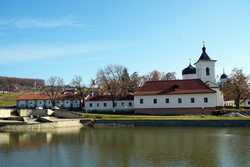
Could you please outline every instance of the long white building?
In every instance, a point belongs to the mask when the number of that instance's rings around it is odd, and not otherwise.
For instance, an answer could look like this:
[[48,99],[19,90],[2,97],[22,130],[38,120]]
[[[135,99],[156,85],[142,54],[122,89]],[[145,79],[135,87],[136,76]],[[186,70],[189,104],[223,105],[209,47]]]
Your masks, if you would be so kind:
[[96,95],[94,96],[88,96],[85,102],[85,111],[88,112],[96,112],[101,111],[105,112],[109,111],[120,112],[128,112],[132,110],[134,110],[134,97],[133,95],[129,95],[125,97],[119,97],[114,100],[114,104],[110,95]]
[[[17,108],[30,108],[30,109],[39,107],[42,108],[51,108],[53,107],[51,102],[46,94],[41,93],[38,93],[34,94],[24,94],[18,97],[16,103]],[[66,94],[62,94],[56,101],[56,105],[58,108],[73,109],[79,109],[80,107],[80,101],[77,99],[72,95]]]

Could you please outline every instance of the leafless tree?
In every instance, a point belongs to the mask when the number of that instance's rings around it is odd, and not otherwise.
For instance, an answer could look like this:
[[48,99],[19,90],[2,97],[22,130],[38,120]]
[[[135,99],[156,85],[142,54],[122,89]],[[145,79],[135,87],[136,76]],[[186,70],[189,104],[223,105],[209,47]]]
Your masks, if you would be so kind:
[[85,102],[85,98],[89,93],[90,95],[90,88],[87,88],[83,83],[82,77],[81,76],[77,76],[76,74],[72,80],[72,85],[76,88],[77,92],[76,96],[77,98],[80,102],[81,109],[82,107],[83,109]]
[[249,78],[248,76],[244,74],[242,69],[234,69],[231,74],[229,80],[225,83],[223,84],[222,91],[226,99],[233,99],[235,102],[236,108],[239,109],[241,101],[245,102],[244,101],[248,98],[249,98],[249,88],[248,84]]
[[6,93],[4,92],[8,91],[8,80],[5,78],[4,78],[0,80],[0,91],[2,91],[2,93]]
[[115,101],[117,98],[118,97],[122,95],[122,86],[123,88],[122,82],[122,78],[125,67],[118,65],[108,65],[107,67],[103,69],[98,71],[96,81],[99,88],[103,91],[110,94],[110,95],[112,99],[113,107],[113,111],[115,111]]
[[155,70],[153,71],[149,74],[150,80],[155,81],[161,80],[161,72],[157,71],[159,70]]
[[57,76],[53,76],[51,77],[47,80],[47,81],[46,85],[44,89],[45,93],[48,95],[50,102],[51,100],[52,106],[54,106],[56,105],[56,101],[61,95],[64,89],[64,83],[63,78]]
[[175,80],[176,78],[176,73],[174,72],[169,72],[165,73],[162,73],[161,76],[161,80]]
[[130,80],[128,88],[128,92],[134,93],[138,87],[143,85],[144,81],[144,80],[143,76],[138,76],[140,75],[136,72],[132,73],[130,76]]

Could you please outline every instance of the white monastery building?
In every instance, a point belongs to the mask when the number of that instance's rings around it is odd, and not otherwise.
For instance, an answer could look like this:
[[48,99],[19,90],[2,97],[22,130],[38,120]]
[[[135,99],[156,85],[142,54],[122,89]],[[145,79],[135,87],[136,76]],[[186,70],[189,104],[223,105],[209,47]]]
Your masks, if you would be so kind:
[[[88,96],[85,103],[85,111],[88,112],[108,111],[121,112],[128,112],[132,110],[134,110],[134,97],[133,95],[129,95],[125,97],[119,97],[114,100],[112,100],[112,97],[109,95],[96,95],[94,96]],[[114,104],[113,102],[114,101]]]
[[[16,103],[17,108],[31,108],[29,109],[36,108],[53,108],[52,104],[47,95],[42,93],[39,93],[35,94],[24,94],[18,97]],[[58,108],[73,109],[79,109],[80,107],[80,101],[76,99],[75,98],[72,94],[62,94],[56,101],[56,105]]]
[[219,89],[219,85],[216,84],[215,73],[215,66],[216,60],[213,60],[207,55],[205,46],[203,46],[201,56],[195,64],[195,68],[190,62],[189,66],[182,71],[183,80],[172,80],[150,81],[145,82],[143,86],[137,89],[135,93],[134,100],[135,113],[140,114],[155,114],[157,115],[162,114],[166,115],[187,114],[208,114],[215,111],[216,107],[220,107],[224,106],[224,102],[222,93]]

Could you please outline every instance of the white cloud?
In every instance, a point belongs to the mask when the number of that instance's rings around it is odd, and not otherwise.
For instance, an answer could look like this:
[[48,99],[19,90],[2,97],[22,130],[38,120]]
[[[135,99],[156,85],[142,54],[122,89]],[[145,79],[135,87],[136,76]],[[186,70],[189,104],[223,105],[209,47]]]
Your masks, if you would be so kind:
[[85,56],[91,53],[110,51],[117,50],[125,48],[132,46],[132,44],[125,44],[113,41],[109,42],[105,41],[107,42],[103,42],[92,44],[55,44],[51,45],[37,44],[32,44],[20,45],[8,47],[1,47],[0,50],[0,56],[1,64],[11,62],[17,62],[29,60],[44,59],[58,57],[67,56],[71,58],[73,57],[75,58]]
[[71,27],[90,27],[85,24],[82,23],[77,19],[71,16],[67,16],[63,17],[51,19],[39,18],[30,18],[4,19],[0,19],[0,28],[16,28],[20,29],[37,28],[52,28]]

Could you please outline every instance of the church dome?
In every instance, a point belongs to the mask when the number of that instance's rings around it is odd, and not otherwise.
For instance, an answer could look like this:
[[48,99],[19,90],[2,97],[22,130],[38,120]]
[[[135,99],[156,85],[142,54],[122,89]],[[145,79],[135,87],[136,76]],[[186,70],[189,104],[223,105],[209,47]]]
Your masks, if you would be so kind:
[[196,74],[196,68],[194,67],[190,64],[187,68],[183,69],[182,74],[182,75],[191,74]]
[[223,73],[220,78],[221,79],[227,79],[229,77],[224,73]]

